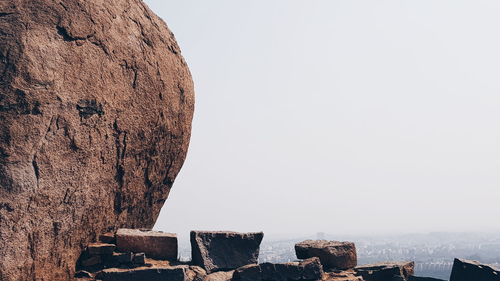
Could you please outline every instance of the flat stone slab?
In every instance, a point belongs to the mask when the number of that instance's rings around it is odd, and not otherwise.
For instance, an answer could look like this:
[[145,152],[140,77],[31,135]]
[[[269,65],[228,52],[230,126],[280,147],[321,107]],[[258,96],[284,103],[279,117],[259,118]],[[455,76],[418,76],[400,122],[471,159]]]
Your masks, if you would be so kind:
[[132,229],[119,229],[116,234],[117,251],[123,252],[144,253],[146,256],[151,258],[163,260],[169,260],[173,261],[177,260],[178,252],[178,243],[176,234],[166,233],[156,231]]
[[321,280],[323,276],[323,270],[319,259],[316,257],[299,262],[281,263],[265,263],[258,265],[257,264],[244,266],[237,269],[234,272],[232,281],[259,281],[263,280],[268,281],[281,281],[304,280],[310,281]]
[[168,281],[187,281],[186,268],[182,267],[169,267],[157,268],[151,268],[123,269],[112,268],[103,270],[96,275],[96,280],[109,281]]
[[332,272],[325,272],[321,280],[324,281],[364,281],[364,279],[360,276],[356,276],[354,271],[350,270],[352,271]]
[[359,266],[354,269],[358,275],[362,276],[365,281],[386,281],[391,280],[394,276],[398,277],[399,276],[406,280],[414,274],[414,262],[384,262],[386,263],[381,263],[366,265]]
[[351,242],[345,242],[321,240],[306,240],[295,245],[296,256],[300,259],[305,259],[314,257],[318,257],[325,269],[339,269],[343,270],[356,267],[357,263],[357,256],[355,244]]
[[193,264],[203,267],[208,273],[222,270],[226,271],[235,269],[248,264],[254,264],[258,262],[259,249],[263,236],[263,232],[249,233],[244,233],[217,231],[192,231],[190,237],[192,252],[192,260]]
[[234,271],[220,271],[218,272],[217,272],[207,275],[203,281],[231,281],[233,276]]
[[451,275],[450,277],[450,281],[500,281],[500,270],[492,266],[480,263],[476,261],[469,260],[463,259],[455,259],[454,262]]
[[117,245],[105,243],[92,243],[87,246],[87,251],[89,255],[112,255]]
[[433,278],[429,277],[421,277],[413,276],[409,276],[408,281],[446,281],[442,279]]

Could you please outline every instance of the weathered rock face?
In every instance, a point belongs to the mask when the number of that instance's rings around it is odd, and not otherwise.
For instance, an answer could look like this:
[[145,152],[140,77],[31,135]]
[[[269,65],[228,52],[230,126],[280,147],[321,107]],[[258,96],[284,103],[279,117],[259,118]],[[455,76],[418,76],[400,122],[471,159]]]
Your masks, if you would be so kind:
[[207,272],[211,272],[221,270],[231,270],[249,264],[253,264],[258,262],[259,250],[260,244],[263,238],[263,232],[253,233],[243,233],[219,231],[191,231],[190,237],[192,252],[192,260],[194,264],[203,267]]
[[435,278],[427,277],[421,277],[413,276],[409,276],[408,281],[446,281],[444,280]]
[[463,259],[455,259],[454,262],[451,275],[450,277],[450,281],[500,281],[500,269],[498,269],[488,265],[482,264],[476,261],[467,260]]
[[182,57],[174,37],[163,21],[153,14],[141,0],[67,0],[63,1],[43,0],[10,0],[0,2],[0,254],[0,280],[66,280],[73,276],[77,258],[83,247],[98,235],[121,227],[136,228],[148,228],[152,227],[182,165],[188,148],[194,101],[193,83],[187,66]]
[[319,257],[323,266],[327,269],[345,269],[354,268],[357,264],[357,256],[355,244],[351,242],[344,242],[321,240],[306,240],[295,245],[296,256],[300,259],[304,259],[314,257]]

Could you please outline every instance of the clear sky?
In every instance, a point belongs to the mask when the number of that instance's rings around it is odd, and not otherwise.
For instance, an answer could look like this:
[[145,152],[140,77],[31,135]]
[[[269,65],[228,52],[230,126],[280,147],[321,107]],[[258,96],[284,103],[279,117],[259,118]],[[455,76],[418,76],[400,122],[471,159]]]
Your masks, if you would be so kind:
[[216,230],[263,231],[270,234],[312,234],[319,232],[346,234],[372,234],[441,231],[500,231],[500,75],[500,1],[420,0],[405,1],[351,0],[210,0],[146,0],[151,8],[165,20],[175,35],[192,72],[196,87],[196,106],[190,150],[187,159],[156,224],[157,229],[185,234],[192,229]]

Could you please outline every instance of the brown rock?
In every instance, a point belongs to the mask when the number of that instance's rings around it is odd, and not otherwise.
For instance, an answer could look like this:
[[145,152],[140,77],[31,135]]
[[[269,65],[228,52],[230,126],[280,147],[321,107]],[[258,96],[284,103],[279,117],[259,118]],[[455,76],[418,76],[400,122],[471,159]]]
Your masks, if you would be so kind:
[[188,69],[173,35],[164,23],[140,0],[89,1],[73,0],[57,1],[35,0],[0,0],[0,258],[0,276],[3,281],[34,280],[71,280],[75,272],[75,264],[82,250],[82,245],[86,245],[100,234],[122,227],[133,228],[152,228],[184,161],[189,142],[194,102],[193,83]]
[[260,244],[263,238],[263,232],[253,233],[244,233],[217,231],[192,231],[190,237],[192,252],[192,258],[193,264],[203,267],[208,273],[219,270],[231,270],[249,264],[257,263],[258,259]]
[[319,259],[317,257],[298,262],[282,263],[265,263],[258,265],[249,265],[235,269],[233,276],[233,280],[238,281],[260,281],[258,280],[272,281],[307,280],[314,281],[322,279],[323,273],[322,266]]
[[359,266],[355,268],[356,273],[361,276],[367,281],[384,281],[391,280],[395,276],[399,276],[406,280],[414,274],[414,262],[388,262],[384,263],[381,263]]
[[461,259],[455,259],[454,262],[451,275],[450,277],[450,281],[500,281],[500,269],[498,269],[489,265],[483,264],[476,261]]
[[99,241],[103,243],[114,244],[116,244],[116,238],[114,233],[106,233],[99,236]]
[[344,242],[321,240],[306,240],[295,245],[296,256],[300,259],[305,259],[313,257],[319,257],[323,266],[327,269],[345,269],[354,268],[357,264],[357,257],[355,244],[351,242]]
[[96,275],[96,280],[109,281],[166,281],[164,280],[173,281],[186,281],[187,278],[186,273],[186,268],[182,267],[151,267],[147,268],[143,267],[142,268],[130,269],[120,269],[116,268],[108,269],[103,270]]
[[91,255],[112,255],[116,247],[114,244],[100,243],[92,243],[87,246],[87,252]]
[[170,260],[174,261],[177,260],[178,252],[178,243],[176,234],[166,233],[156,231],[132,229],[119,229],[116,234],[117,250],[123,252],[145,253],[148,257],[157,259]]
[[234,272],[235,271],[221,271],[217,272],[207,275],[203,281],[229,281],[232,279]]
[[260,265],[256,264],[250,264],[236,269],[233,274],[233,280],[244,281],[257,281],[262,279],[262,273]]
[[90,256],[83,259],[80,263],[81,266],[85,267],[89,267],[101,264],[103,261],[101,256],[97,255],[95,256]]
[[325,272],[323,275],[322,280],[325,281],[364,281],[362,277],[360,276],[356,276],[354,271],[344,271],[340,272]]
[[132,257],[132,263],[138,265],[143,265],[145,264],[145,260],[146,258],[144,253],[134,253]]

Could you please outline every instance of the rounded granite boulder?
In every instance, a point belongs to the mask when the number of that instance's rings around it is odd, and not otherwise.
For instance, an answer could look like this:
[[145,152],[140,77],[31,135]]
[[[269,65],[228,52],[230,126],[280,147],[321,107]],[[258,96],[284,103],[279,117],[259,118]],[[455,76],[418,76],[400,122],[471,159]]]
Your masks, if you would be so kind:
[[84,246],[101,234],[121,228],[148,228],[152,227],[182,165],[188,149],[194,105],[194,88],[190,73],[174,37],[165,24],[140,0],[68,0],[64,1],[42,0],[12,0],[0,2],[0,273],[0,280],[72,280],[77,259]]

